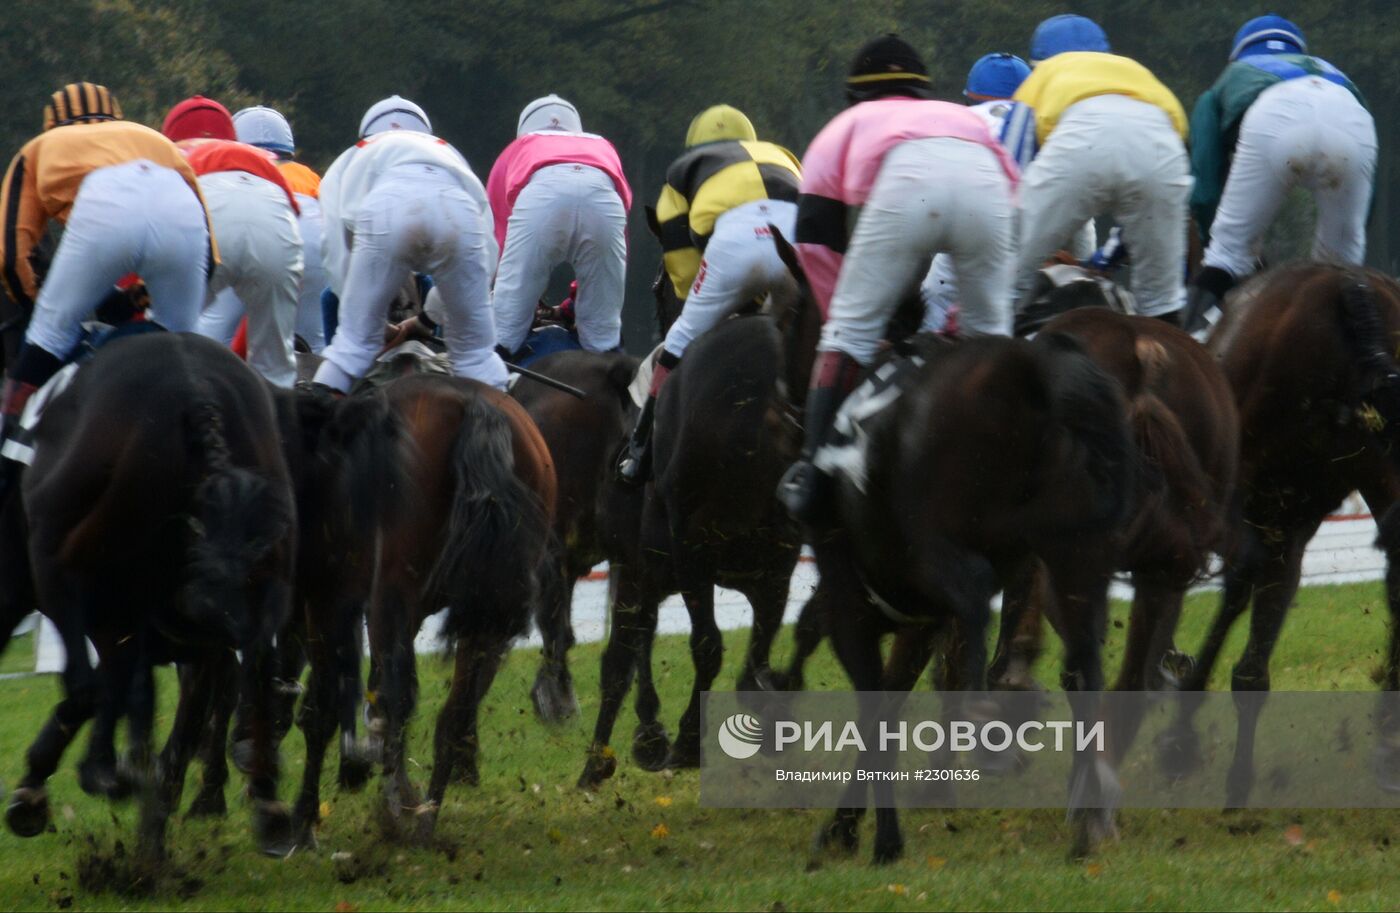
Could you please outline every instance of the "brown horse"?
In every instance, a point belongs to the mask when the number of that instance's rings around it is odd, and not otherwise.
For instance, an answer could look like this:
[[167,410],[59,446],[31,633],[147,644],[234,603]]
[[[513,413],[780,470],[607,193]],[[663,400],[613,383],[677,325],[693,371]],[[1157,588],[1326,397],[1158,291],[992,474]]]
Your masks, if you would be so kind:
[[[369,614],[371,657],[371,700],[383,726],[383,774],[387,810],[393,820],[415,814],[419,838],[430,836],[455,767],[471,782],[476,781],[476,714],[512,639],[526,632],[543,577],[556,488],[555,472],[547,445],[524,409],[506,394],[465,379],[422,374],[399,378],[383,388],[390,405],[398,415],[415,450],[408,469],[408,500],[396,523],[387,528]],[[456,656],[451,689],[437,721],[432,774],[426,802],[420,804],[406,768],[405,737],[418,692],[413,639],[425,619],[446,605],[443,634]]]
[[543,641],[543,658],[531,694],[537,714],[547,722],[559,722],[572,716],[578,711],[567,656],[575,641],[571,621],[572,598],[577,580],[603,561],[609,561],[611,574],[622,575],[635,548],[641,493],[614,484],[613,471],[618,445],[625,437],[632,404],[628,389],[639,360],[627,355],[569,351],[547,356],[533,363],[532,368],[587,393],[584,400],[544,384],[522,381],[513,386],[511,393],[529,413],[556,460],[558,492],[551,549],[553,579],[540,598],[537,622]]
[[[288,469],[279,447],[273,403],[262,381],[224,348],[204,338],[156,332],[108,344],[50,406],[36,432],[36,457],[23,482],[24,511],[29,520],[28,551],[39,603],[58,628],[67,652],[63,699],[28,753],[28,770],[6,811],[13,831],[28,837],[42,830],[48,814],[44,783],[82,724],[96,712],[104,726],[127,714],[133,748],[146,784],[139,835],[144,856],[162,856],[166,823],[177,804],[186,769],[212,710],[217,685],[227,679],[235,648],[243,652],[244,687],[251,696],[254,757],[250,783],[259,838],[265,851],[281,854],[290,849],[288,815],[276,800],[277,771],[269,667],[273,637],[289,614],[296,529]],[[174,660],[188,663],[192,679],[189,700],[182,700],[158,765],[149,753],[155,697],[151,665]],[[95,671],[89,666],[85,637],[96,645],[101,662]]]
[[[1183,691],[1203,692],[1231,625],[1253,603],[1248,643],[1231,676],[1239,718],[1235,755],[1227,781],[1226,803],[1233,807],[1246,804],[1254,781],[1253,736],[1270,684],[1269,659],[1298,586],[1304,549],[1323,521],[1351,491],[1359,491],[1380,525],[1378,545],[1385,551],[1388,565],[1386,591],[1392,619],[1400,619],[1400,515],[1391,510],[1400,498],[1400,475],[1394,451],[1400,440],[1400,379],[1392,356],[1400,339],[1400,286],[1382,273],[1317,264],[1284,265],[1252,280],[1236,292],[1209,342],[1229,381],[1241,416],[1242,539],[1226,570],[1222,604]],[[1199,744],[1191,722],[1199,701],[1186,694],[1175,726],[1163,741],[1163,766],[1179,776],[1199,766]],[[1400,718],[1385,704],[1378,769],[1384,782],[1395,785],[1400,754],[1395,747]],[[1393,625],[1383,688],[1388,695],[1400,689],[1400,626]]]

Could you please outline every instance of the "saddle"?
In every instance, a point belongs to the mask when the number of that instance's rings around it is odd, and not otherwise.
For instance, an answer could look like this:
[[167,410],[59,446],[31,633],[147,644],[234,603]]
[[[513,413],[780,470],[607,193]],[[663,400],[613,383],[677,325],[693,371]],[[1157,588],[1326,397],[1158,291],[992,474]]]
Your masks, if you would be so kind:
[[1135,299],[1131,293],[1106,276],[1077,264],[1067,263],[1056,263],[1040,269],[1030,303],[1016,315],[1014,329],[1015,336],[1028,336],[1038,331],[1061,313],[1075,308],[1093,306],[1106,307],[1119,313],[1130,315],[1136,313]]

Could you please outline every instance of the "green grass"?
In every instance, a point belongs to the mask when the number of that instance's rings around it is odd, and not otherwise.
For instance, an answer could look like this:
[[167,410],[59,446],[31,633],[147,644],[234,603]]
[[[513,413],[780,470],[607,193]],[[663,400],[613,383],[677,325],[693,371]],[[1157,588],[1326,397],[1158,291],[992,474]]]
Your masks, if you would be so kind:
[[[860,855],[806,870],[808,843],[825,812],[720,810],[698,807],[698,773],[647,774],[626,757],[633,722],[629,707],[618,728],[619,774],[595,794],[575,789],[597,702],[597,645],[577,649],[575,665],[583,717],[559,728],[545,728],[534,720],[527,700],[536,651],[520,650],[509,660],[484,707],[481,787],[452,786],[439,823],[439,848],[398,847],[384,841],[371,810],[379,798],[377,781],[359,796],[338,794],[329,763],[319,850],[276,862],[255,854],[237,784],[230,786],[231,817],[223,823],[174,822],[171,830],[174,876],[151,898],[92,893],[78,884],[78,861],[93,841],[105,848],[132,835],[134,808],[108,805],[79,793],[71,754],[50,785],[57,831],[26,842],[0,831],[0,909],[380,909],[988,909],[1394,909],[1399,895],[1400,816],[1388,811],[1221,812],[1137,811],[1122,815],[1122,836],[1088,863],[1066,862],[1067,830],[1060,811],[906,811],[906,859],[878,869],[867,861],[873,826],[866,823]],[[1306,590],[1290,619],[1272,669],[1276,689],[1369,691],[1382,658],[1388,620],[1378,584]],[[0,682],[0,777],[12,785],[22,769],[22,753],[58,693],[55,677]],[[421,660],[422,704],[410,747],[418,781],[426,782],[431,721],[445,693],[448,672],[438,659]],[[664,638],[655,652],[664,717],[673,727],[691,682],[684,638]],[[1190,601],[1178,640],[1183,649],[1195,651],[1215,600],[1208,596]],[[845,689],[844,678],[825,649],[808,677],[813,689]],[[301,739],[296,733],[286,742],[283,796],[290,797],[301,769]],[[352,852],[360,877],[348,884],[338,881],[332,853]],[[731,686],[746,633],[733,632],[721,685]],[[170,674],[162,675],[162,721],[174,710]],[[1051,649],[1040,671],[1041,681],[1054,682],[1060,657]],[[1110,667],[1115,669],[1123,632],[1116,623],[1111,632]],[[1225,655],[1232,662],[1243,641],[1238,629]],[[1211,687],[1226,685],[1227,661]]]

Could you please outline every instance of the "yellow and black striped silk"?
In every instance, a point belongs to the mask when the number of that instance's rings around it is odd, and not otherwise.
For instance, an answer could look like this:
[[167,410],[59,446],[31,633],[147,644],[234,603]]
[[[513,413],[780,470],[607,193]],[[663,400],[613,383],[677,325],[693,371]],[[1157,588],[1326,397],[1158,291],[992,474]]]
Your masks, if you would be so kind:
[[119,105],[106,87],[88,82],[71,83],[53,94],[44,111],[44,130],[77,122],[102,119],[121,119],[122,113]]
[[720,141],[692,148],[671,164],[656,210],[665,267],[678,297],[685,300],[698,271],[702,254],[718,218],[726,211],[759,198],[796,202],[801,174],[799,162],[791,152],[776,144],[759,141]]

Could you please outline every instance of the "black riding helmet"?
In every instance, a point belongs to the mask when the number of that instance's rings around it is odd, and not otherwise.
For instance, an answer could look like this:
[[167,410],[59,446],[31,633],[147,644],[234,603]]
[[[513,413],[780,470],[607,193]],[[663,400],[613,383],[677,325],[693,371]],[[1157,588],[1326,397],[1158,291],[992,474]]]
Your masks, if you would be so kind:
[[867,42],[855,56],[846,83],[848,105],[880,98],[899,96],[925,99],[931,97],[931,83],[926,66],[919,54],[912,46],[894,34],[887,34]]

